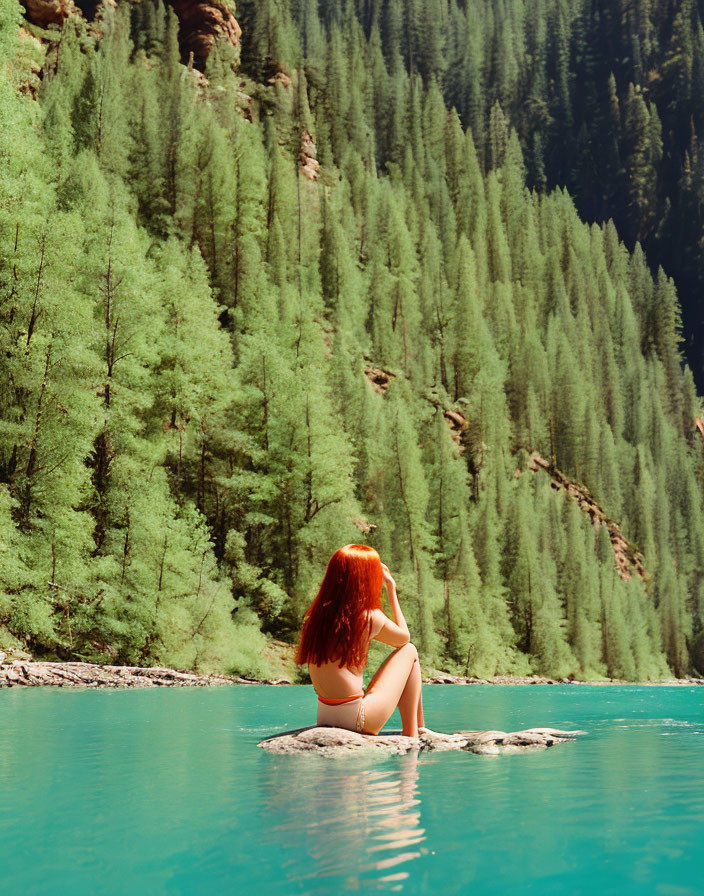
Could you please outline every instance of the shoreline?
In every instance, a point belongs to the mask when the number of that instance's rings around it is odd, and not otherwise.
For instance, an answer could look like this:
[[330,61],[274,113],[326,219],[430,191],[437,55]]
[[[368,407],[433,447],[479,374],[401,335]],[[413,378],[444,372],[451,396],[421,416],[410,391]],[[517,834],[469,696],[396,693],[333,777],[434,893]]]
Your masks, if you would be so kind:
[[470,684],[493,685],[534,685],[539,684],[558,685],[607,686],[681,686],[704,685],[704,678],[687,678],[652,681],[633,681],[617,679],[605,679],[583,680],[564,678],[552,678],[540,676],[495,676],[488,678],[457,676],[433,670],[431,675],[422,679],[423,684],[449,684],[466,685]]
[[[214,673],[200,673],[163,667],[149,667],[95,664],[82,662],[56,662],[25,660],[5,661],[5,655],[0,652],[0,688],[17,686],[94,687],[131,687],[168,686],[193,687],[264,684],[273,686],[298,684],[287,677],[260,679]],[[704,678],[689,678],[642,682],[612,679],[583,680],[537,676],[495,676],[488,678],[457,676],[431,669],[430,674],[423,678],[423,684],[458,685],[533,685],[540,684],[557,685],[564,684],[590,686],[632,685],[643,686],[683,686],[704,685]]]
[[164,667],[149,667],[97,664],[82,662],[57,662],[26,660],[3,662],[4,658],[0,652],[0,688],[17,686],[24,687],[32,686],[83,687],[97,688],[168,686],[193,687],[262,684],[274,685],[293,684],[289,678],[265,679],[261,680],[216,673],[199,673],[188,670],[180,670]]

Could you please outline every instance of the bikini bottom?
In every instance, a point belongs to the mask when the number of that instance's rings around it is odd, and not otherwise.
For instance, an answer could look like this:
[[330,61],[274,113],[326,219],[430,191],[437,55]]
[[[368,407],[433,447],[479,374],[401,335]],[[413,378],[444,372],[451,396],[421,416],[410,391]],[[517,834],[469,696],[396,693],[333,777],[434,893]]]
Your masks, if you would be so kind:
[[362,733],[365,721],[364,698],[360,696],[358,699],[343,704],[329,705],[317,700],[317,725],[337,727]]

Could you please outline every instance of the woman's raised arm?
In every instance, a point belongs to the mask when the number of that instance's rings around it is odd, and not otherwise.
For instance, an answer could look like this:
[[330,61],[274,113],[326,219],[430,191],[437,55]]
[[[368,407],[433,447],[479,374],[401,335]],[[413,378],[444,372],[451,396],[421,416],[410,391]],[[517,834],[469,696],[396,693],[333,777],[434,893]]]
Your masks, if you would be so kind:
[[398,600],[395,582],[386,565],[382,564],[387,592],[394,617],[394,621],[390,620],[381,609],[375,609],[372,613],[372,638],[393,647],[401,647],[410,641],[410,633]]

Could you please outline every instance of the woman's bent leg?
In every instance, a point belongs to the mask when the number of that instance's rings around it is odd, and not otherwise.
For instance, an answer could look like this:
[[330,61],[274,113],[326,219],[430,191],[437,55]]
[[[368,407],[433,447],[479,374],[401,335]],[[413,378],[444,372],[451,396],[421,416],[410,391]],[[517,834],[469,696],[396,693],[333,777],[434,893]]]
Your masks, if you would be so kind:
[[418,664],[419,676],[421,678],[421,684],[419,694],[418,704],[417,711],[417,719],[418,727],[424,727],[425,723],[424,720],[424,716],[422,700],[422,678],[420,668],[420,663]]
[[407,726],[406,719],[411,720],[415,723],[409,725],[410,730],[416,729],[411,736],[418,736],[418,727],[422,725],[421,716],[421,702],[422,684],[420,664],[417,660],[413,665],[405,687],[398,703],[399,709],[403,722],[404,734]]
[[388,720],[397,706],[400,710],[404,734],[414,737],[418,735],[418,702],[420,698],[420,667],[417,650],[410,642],[391,653],[384,661],[371,680],[364,697],[365,719],[365,732],[377,734]]

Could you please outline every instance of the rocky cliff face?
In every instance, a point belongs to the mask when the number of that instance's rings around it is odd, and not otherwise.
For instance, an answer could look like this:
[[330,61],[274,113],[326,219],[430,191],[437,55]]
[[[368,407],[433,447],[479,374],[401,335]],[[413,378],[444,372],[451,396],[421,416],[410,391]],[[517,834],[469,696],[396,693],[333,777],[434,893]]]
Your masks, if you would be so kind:
[[582,511],[590,517],[596,535],[603,524],[606,528],[613,549],[618,573],[624,581],[629,581],[634,571],[643,582],[648,582],[650,577],[646,570],[644,557],[623,535],[619,526],[614,520],[607,517],[604,511],[591,495],[586,487],[572,481],[551,463],[536,453],[532,453],[528,468],[533,471],[544,470],[551,476],[551,487],[555,490],[565,490],[570,498],[575,500]]
[[208,56],[215,42],[221,39],[235,51],[237,61],[239,56],[241,29],[233,14],[231,5],[225,0],[171,0],[171,4],[179,19],[181,48],[187,58],[192,52],[196,67],[203,69]]
[[301,138],[301,145],[299,154],[300,170],[303,175],[310,180],[317,180],[318,176],[319,164],[317,160],[317,151],[312,136],[308,130],[304,128]]
[[[167,0],[175,11],[180,23],[179,37],[185,62],[192,52],[195,66],[202,70],[215,42],[221,39],[232,49],[234,63],[239,61],[241,29],[234,15],[234,6],[230,0]],[[64,20],[72,15],[82,16],[89,20],[93,19],[100,2],[76,2],[72,0],[21,0],[25,8],[25,14],[28,21],[42,28],[52,25],[61,25]]]
[[42,28],[46,28],[50,25],[59,25],[72,14],[80,14],[80,10],[74,5],[73,0],[21,0],[25,10],[25,15],[28,21]]

